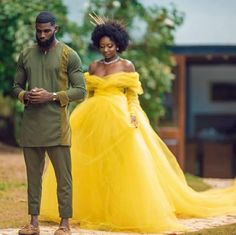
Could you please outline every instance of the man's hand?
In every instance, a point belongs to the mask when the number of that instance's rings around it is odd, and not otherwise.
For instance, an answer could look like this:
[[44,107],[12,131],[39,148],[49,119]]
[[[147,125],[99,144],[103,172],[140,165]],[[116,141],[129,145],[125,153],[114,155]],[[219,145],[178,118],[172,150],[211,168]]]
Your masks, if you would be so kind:
[[133,124],[135,128],[138,128],[138,123],[137,119],[135,115],[131,114],[130,119],[131,117],[131,124]]
[[49,101],[52,101],[53,94],[42,88],[34,88],[30,90],[27,95],[28,98],[30,103],[35,104],[45,103]]

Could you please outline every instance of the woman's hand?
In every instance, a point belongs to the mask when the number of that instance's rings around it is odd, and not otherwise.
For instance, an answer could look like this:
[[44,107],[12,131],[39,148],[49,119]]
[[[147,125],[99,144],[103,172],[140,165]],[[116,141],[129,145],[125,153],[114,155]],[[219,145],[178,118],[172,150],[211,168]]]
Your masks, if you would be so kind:
[[134,125],[135,128],[138,128],[138,123],[137,119],[135,115],[131,114],[130,116],[131,120],[131,124]]

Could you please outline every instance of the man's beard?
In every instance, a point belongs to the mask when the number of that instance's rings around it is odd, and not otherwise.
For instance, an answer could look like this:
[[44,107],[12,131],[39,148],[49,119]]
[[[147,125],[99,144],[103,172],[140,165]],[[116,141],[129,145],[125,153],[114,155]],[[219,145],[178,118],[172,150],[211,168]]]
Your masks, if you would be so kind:
[[46,49],[50,48],[50,47],[55,39],[55,33],[53,33],[53,35],[47,40],[42,42],[36,34],[36,39],[39,46],[40,47],[44,49]]

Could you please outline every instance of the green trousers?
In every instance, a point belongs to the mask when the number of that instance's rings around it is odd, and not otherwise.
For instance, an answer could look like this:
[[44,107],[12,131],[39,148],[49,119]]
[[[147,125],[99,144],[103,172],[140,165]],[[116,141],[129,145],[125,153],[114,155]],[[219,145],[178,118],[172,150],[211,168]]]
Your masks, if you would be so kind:
[[42,186],[42,175],[44,170],[45,160],[46,151],[53,165],[57,181],[57,194],[59,210],[59,214],[61,218],[72,218],[72,184],[71,169],[71,165],[70,146],[54,146],[52,147],[24,147],[23,149],[26,166],[28,187],[28,213],[31,215],[40,215],[40,209]]

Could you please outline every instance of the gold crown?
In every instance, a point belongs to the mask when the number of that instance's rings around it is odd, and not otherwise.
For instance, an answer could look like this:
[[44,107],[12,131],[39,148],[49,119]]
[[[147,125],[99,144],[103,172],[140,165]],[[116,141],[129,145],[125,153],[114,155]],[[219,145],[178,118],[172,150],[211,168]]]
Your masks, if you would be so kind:
[[105,22],[102,17],[98,16],[94,11],[93,13],[89,13],[90,18],[91,18],[90,22],[95,26],[105,24]]

